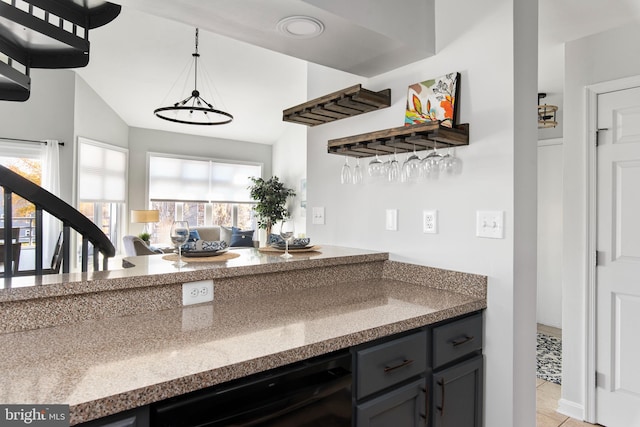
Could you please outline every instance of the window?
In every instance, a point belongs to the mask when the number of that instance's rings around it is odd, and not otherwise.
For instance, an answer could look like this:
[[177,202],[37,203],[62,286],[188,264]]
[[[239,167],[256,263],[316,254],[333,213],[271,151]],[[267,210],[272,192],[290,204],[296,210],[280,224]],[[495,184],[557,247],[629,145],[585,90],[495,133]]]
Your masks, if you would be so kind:
[[248,188],[251,184],[249,177],[262,175],[262,166],[257,164],[247,164],[187,158],[177,158],[154,154],[149,154],[149,196],[151,208],[160,210],[160,222],[154,226],[151,238],[152,243],[166,241],[173,220],[186,220],[192,226],[221,225],[238,227],[242,229],[250,229],[256,227],[252,209],[254,204]]
[[[8,168],[38,185],[41,185],[42,175],[42,146],[39,144],[33,144],[20,142],[0,141],[0,150],[2,154],[0,157],[0,164]],[[13,227],[20,227],[20,240],[24,246],[31,246],[35,245],[35,206],[31,203],[16,194],[12,194],[12,207]],[[4,214],[4,196],[0,201],[0,215]],[[0,220],[0,227],[4,227],[4,222]]]
[[123,148],[97,142],[82,138],[78,138],[78,210],[92,220],[109,238],[117,249],[121,240],[127,189],[127,162],[128,150]]

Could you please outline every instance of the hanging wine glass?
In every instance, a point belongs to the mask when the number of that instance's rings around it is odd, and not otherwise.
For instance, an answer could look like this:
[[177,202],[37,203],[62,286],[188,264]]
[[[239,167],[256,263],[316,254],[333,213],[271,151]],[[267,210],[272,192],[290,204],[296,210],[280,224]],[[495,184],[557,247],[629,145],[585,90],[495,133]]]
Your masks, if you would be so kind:
[[438,173],[440,169],[439,163],[443,157],[437,152],[436,145],[434,141],[433,149],[422,161],[423,172],[426,177],[434,179],[438,177]]
[[371,160],[368,166],[368,173],[370,177],[376,178],[380,176],[382,172],[383,168],[383,163],[379,158],[377,153],[376,152],[375,158]]
[[415,144],[414,146],[413,153],[407,157],[403,165],[403,172],[405,176],[407,181],[417,181],[421,176],[421,162],[415,150]]
[[341,176],[341,184],[346,184],[351,183],[352,179],[350,167],[348,163],[348,156],[345,156],[345,162],[343,166],[342,165]]
[[356,184],[361,184],[363,180],[363,176],[362,169],[359,164],[359,158],[360,157],[356,158],[356,166],[354,167],[353,176],[353,183]]
[[441,172],[445,172],[448,174],[458,174],[461,172],[462,162],[458,157],[456,157],[452,150],[452,147],[449,147],[446,154],[442,158],[439,164]]
[[400,181],[401,177],[401,172],[399,163],[397,160],[397,153],[394,151],[393,157],[390,162],[388,173],[388,178],[389,182],[396,182]]

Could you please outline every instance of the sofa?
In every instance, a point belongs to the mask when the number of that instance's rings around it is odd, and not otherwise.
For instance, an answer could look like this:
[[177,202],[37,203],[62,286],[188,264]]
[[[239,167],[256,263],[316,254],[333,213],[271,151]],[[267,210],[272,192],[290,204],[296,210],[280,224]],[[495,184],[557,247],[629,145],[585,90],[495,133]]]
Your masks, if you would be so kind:
[[255,234],[253,230],[242,231],[232,227],[218,226],[198,226],[196,227],[190,227],[191,231],[197,231],[200,239],[207,241],[219,241],[224,240],[231,247],[259,247],[259,243],[254,236]]

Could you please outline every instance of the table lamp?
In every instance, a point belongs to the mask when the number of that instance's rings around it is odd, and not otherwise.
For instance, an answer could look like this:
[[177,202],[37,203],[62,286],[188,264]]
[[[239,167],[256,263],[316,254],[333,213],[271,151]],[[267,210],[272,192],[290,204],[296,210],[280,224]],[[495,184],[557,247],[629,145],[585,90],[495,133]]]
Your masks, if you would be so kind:
[[150,233],[149,230],[149,224],[154,223],[159,221],[159,210],[131,210],[130,214],[132,223],[145,223],[142,234],[147,235],[147,239],[142,239],[148,242]]

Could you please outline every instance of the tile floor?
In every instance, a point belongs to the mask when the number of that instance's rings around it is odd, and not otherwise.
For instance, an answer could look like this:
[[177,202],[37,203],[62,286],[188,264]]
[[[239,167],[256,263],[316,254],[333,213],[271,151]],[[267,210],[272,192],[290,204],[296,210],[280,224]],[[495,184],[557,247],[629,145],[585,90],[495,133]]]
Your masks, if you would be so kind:
[[[593,425],[566,416],[557,412],[558,402],[561,396],[561,386],[541,379],[536,379],[536,395],[537,399],[536,416],[536,427],[577,427],[582,426],[593,427]],[[561,338],[561,331],[560,329],[538,324],[538,331],[556,337]]]

